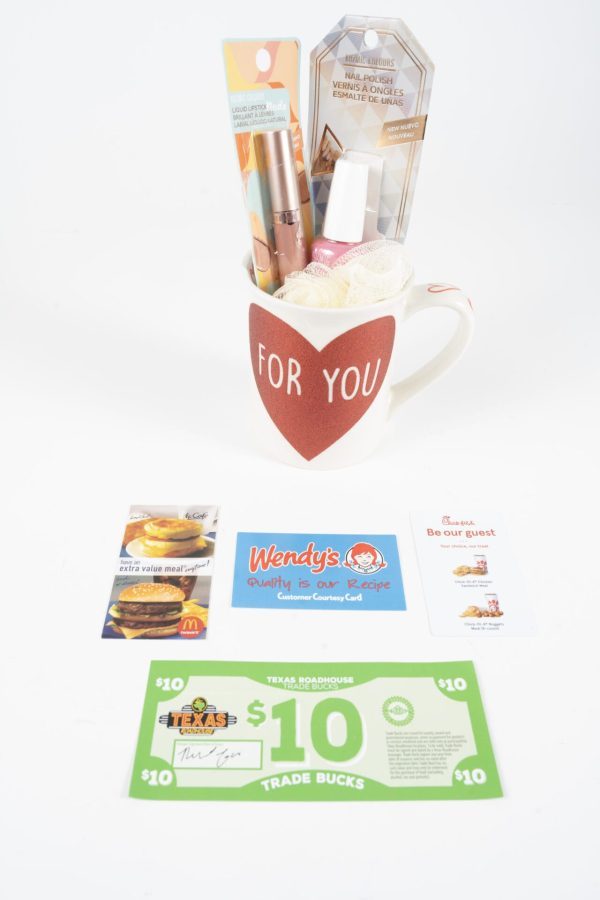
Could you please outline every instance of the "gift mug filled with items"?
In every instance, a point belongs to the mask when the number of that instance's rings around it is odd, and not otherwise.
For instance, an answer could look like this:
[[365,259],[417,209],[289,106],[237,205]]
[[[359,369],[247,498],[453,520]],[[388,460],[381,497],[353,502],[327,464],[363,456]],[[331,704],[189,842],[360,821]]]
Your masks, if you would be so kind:
[[[473,332],[473,309],[467,296],[451,284],[415,284],[411,262],[403,246],[426,121],[434,66],[401,20],[345,16],[311,54],[309,179],[306,168],[298,111],[298,41],[225,41],[224,50],[231,112],[252,237],[252,255],[245,263],[250,355],[257,405],[253,429],[270,455],[292,465],[321,469],[353,465],[372,453],[381,440],[390,411],[447,371],[465,351]],[[456,314],[456,329],[444,348],[414,373],[394,383],[390,371],[402,324],[422,310],[448,308]],[[404,57],[408,52],[420,58],[418,91]],[[351,84],[345,91],[331,89],[337,78]]]
[[[256,387],[256,420],[261,426],[262,444],[274,457],[293,465],[317,468],[335,468],[357,463],[372,453],[381,440],[389,414],[395,407],[437,378],[457,360],[471,339],[473,316],[469,301],[461,291],[448,285],[436,284],[413,285],[412,275],[408,275],[401,289],[382,299],[345,306],[325,307],[306,305],[266,294],[253,284],[247,285],[251,300],[249,310],[249,340],[251,364]],[[419,311],[440,307],[452,309],[458,316],[457,328],[445,348],[414,373],[394,385],[389,370],[400,325]],[[312,263],[298,278],[286,278],[285,286],[290,286],[288,297],[312,295],[312,287],[304,285],[304,278],[328,279],[329,275],[311,275]],[[368,291],[378,294],[374,287],[379,277],[367,278]],[[400,244],[386,242],[393,246],[405,258]],[[373,250],[369,257],[375,261],[378,251]]]

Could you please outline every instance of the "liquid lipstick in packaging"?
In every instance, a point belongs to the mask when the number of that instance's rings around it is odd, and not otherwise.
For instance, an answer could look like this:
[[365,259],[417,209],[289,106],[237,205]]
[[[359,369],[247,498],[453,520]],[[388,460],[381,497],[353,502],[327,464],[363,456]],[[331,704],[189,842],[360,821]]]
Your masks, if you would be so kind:
[[272,214],[275,254],[280,283],[284,282],[286,275],[304,269],[308,262],[308,253],[301,209],[298,180],[292,134],[288,129],[268,131],[257,134],[254,138],[260,147],[261,164],[264,168],[264,173],[269,193],[269,202]]
[[306,250],[312,241],[313,221],[310,194],[304,160],[299,105],[299,43],[295,39],[233,40],[223,42],[228,98],[239,166],[252,238],[253,278],[258,287],[271,295],[280,287],[287,273],[306,265]]

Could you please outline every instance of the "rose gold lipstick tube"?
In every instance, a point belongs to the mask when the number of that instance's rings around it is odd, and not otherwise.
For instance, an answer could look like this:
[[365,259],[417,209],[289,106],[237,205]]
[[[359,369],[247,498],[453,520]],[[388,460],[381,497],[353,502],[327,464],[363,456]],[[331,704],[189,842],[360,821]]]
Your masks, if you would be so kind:
[[302,270],[308,263],[308,255],[302,217],[297,174],[291,130],[280,130],[260,133],[257,137],[261,143],[263,160],[269,188],[272,213],[275,251],[281,283],[290,272]]

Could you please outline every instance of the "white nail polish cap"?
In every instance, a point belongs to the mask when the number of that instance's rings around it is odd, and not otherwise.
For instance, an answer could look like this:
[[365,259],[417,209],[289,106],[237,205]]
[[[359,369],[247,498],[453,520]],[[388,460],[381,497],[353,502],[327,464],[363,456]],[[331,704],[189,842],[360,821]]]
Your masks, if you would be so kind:
[[335,165],[323,227],[323,237],[334,241],[348,243],[362,242],[367,200],[369,169],[367,164],[353,161],[340,157]]

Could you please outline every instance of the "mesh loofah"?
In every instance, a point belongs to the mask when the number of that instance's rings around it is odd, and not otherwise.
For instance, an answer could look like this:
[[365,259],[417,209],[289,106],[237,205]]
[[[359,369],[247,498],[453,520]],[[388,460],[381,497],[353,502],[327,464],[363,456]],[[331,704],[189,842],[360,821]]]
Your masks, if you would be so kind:
[[275,293],[275,297],[299,305],[330,308],[369,305],[394,296],[402,290],[412,275],[412,266],[402,245],[393,240],[378,240],[356,246],[341,256],[331,268],[315,262],[309,264],[304,270],[287,276],[285,282]]

